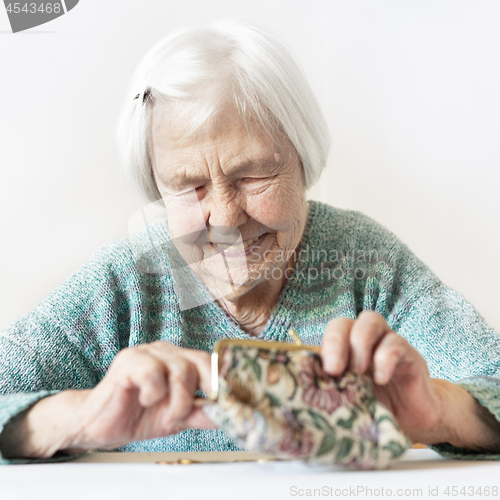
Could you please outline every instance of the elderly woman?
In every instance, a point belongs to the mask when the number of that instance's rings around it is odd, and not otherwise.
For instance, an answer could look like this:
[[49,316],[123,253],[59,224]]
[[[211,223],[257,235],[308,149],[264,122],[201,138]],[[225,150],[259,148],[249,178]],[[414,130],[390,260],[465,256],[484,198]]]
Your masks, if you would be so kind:
[[[410,440],[436,446],[439,451],[457,456],[500,451],[500,337],[490,329],[470,304],[447,287],[390,232],[363,214],[306,201],[305,191],[316,181],[327,159],[329,140],[326,124],[310,88],[293,59],[273,37],[257,27],[232,23],[187,27],[172,34],[153,47],[138,68],[117,129],[125,169],[149,201],[162,200],[168,212],[168,225],[158,222],[135,236],[106,245],[29,315],[10,325],[0,338],[0,449],[3,462],[55,458],[90,448],[130,451],[235,450],[235,443],[193,403],[197,391],[210,392],[209,353],[218,339],[241,338],[288,341],[287,330],[292,326],[305,344],[321,345],[324,370],[336,376],[348,369],[372,376],[376,395],[393,413]],[[184,281],[185,270],[195,272],[196,281]]]

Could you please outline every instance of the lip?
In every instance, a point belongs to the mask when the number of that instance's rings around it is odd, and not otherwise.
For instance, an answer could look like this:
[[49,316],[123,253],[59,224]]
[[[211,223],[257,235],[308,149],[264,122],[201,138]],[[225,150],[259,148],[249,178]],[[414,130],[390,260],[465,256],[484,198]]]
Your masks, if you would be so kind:
[[[260,245],[265,238],[269,233],[264,233],[253,243],[244,249],[236,250],[223,249],[216,244],[218,243],[211,243],[213,250],[218,253],[222,253],[225,257],[230,258],[234,258],[246,256],[251,253],[252,249]],[[250,238],[244,241],[252,240]]]

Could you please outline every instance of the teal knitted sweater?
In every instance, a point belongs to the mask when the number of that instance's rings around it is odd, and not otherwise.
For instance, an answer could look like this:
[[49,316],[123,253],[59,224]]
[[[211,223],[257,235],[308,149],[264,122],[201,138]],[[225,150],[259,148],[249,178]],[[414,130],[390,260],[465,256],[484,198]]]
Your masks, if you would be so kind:
[[[108,244],[99,250],[30,314],[10,325],[0,336],[0,432],[9,420],[42,398],[63,390],[92,388],[104,377],[113,359],[121,349],[159,340],[167,341],[174,345],[210,351],[216,341],[225,338],[252,338],[228,317],[214,300],[182,312],[179,306],[178,290],[171,271],[175,252],[165,224],[159,223],[131,237]],[[500,420],[500,336],[488,326],[476,310],[457,293],[444,285],[401,241],[385,228],[359,212],[338,209],[316,202],[311,202],[295,271],[283,289],[277,305],[259,339],[288,342],[287,329],[294,327],[305,344],[320,345],[327,322],[338,317],[356,318],[361,310],[374,310],[387,319],[389,326],[417,349],[427,361],[431,376],[459,383]],[[119,451],[209,451],[239,449],[223,431],[193,429],[164,438],[132,443],[122,447]],[[436,447],[443,454],[456,457],[480,458],[497,456],[480,455],[445,444]],[[0,455],[0,463],[31,462],[37,460],[4,460]],[[151,261],[154,271],[146,270]]]

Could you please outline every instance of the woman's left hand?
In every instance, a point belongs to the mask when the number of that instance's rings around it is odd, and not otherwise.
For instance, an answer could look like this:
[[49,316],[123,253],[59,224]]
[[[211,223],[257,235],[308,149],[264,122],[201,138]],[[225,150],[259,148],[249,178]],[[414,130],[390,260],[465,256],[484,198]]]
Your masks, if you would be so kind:
[[392,331],[384,318],[373,311],[362,311],[356,320],[345,318],[337,318],[329,323],[324,336],[322,348],[322,358],[325,372],[338,377],[347,369],[359,374],[366,373],[372,377],[376,396],[394,415],[403,431],[414,442],[428,443],[449,442],[454,441],[453,428],[447,418],[447,404],[449,397],[456,387],[470,397],[466,391],[444,380],[431,379],[425,359],[404,338]]

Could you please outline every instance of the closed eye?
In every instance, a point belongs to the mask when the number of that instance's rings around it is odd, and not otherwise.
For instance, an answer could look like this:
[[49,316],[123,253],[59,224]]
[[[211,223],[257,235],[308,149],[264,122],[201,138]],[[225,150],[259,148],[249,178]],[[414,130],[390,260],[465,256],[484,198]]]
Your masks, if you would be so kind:
[[271,185],[274,177],[255,178],[251,177],[245,177],[237,180],[237,186],[247,193],[252,195],[256,195],[260,194],[268,189]]
[[253,183],[257,183],[262,182],[262,183],[271,181],[274,177],[259,177],[255,178],[251,177],[246,177],[239,179],[238,183],[248,184]]

